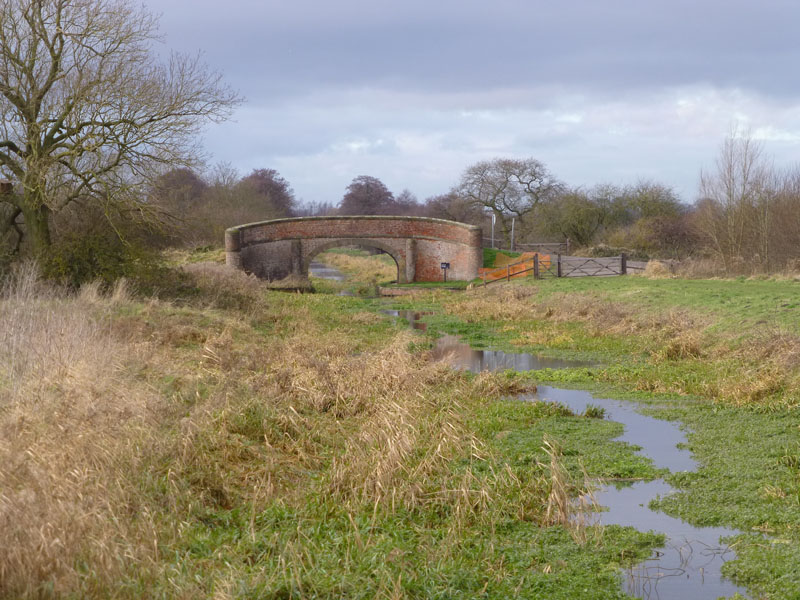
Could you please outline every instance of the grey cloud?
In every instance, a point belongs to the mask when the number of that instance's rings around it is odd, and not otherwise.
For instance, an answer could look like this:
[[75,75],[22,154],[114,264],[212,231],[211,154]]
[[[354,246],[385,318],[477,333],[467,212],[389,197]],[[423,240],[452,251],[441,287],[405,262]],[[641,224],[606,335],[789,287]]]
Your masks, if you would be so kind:
[[800,54],[794,29],[800,15],[800,5],[788,2],[717,1],[689,2],[596,1],[548,2],[324,2],[230,2],[226,5],[201,1],[172,0],[163,17],[170,30],[169,40],[188,48],[198,43],[245,93],[264,94],[278,100],[324,87],[371,85],[391,89],[426,91],[464,91],[498,87],[526,87],[551,84],[608,91],[647,87],[709,83],[722,86],[737,86],[771,93],[796,94],[800,85],[791,74]]
[[743,120],[778,141],[779,161],[795,155],[800,132],[800,83],[793,75],[800,53],[794,29],[800,15],[800,6],[793,1],[712,0],[694,1],[592,0],[541,1],[407,0],[337,1],[171,0],[161,7],[166,45],[186,52],[204,49],[207,61],[249,99],[237,113],[238,121],[209,129],[207,146],[217,159],[230,161],[243,170],[267,166],[278,169],[306,200],[338,201],[350,180],[361,173],[379,176],[395,191],[408,187],[420,197],[446,191],[469,163],[492,156],[537,156],[566,182],[578,185],[652,177],[676,186],[688,201],[693,198],[699,166],[710,159],[732,122]]

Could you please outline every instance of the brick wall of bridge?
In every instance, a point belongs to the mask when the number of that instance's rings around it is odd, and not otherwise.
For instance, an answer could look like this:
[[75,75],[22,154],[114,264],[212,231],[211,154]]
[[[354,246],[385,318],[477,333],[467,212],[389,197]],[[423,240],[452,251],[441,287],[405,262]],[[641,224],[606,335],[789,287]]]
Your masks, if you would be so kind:
[[441,262],[449,262],[448,279],[467,280],[475,278],[482,263],[481,234],[480,228],[450,221],[417,217],[353,216],[349,217],[315,217],[274,220],[231,228],[226,233],[226,252],[228,264],[268,279],[280,279],[292,273],[306,277],[311,259],[320,252],[338,246],[361,244],[379,248],[389,253],[398,265],[399,281],[437,281],[442,279]]

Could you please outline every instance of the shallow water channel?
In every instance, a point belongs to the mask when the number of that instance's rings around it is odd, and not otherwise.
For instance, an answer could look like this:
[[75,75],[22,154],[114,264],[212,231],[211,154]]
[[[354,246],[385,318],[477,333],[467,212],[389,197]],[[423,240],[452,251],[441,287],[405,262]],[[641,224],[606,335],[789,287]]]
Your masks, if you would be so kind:
[[[597,505],[606,509],[593,514],[595,521],[605,525],[631,526],[641,531],[651,530],[665,534],[668,538],[665,546],[656,550],[650,558],[626,572],[623,584],[626,593],[647,599],[672,600],[707,600],[739,593],[745,596],[745,590],[724,579],[721,574],[721,565],[735,557],[733,550],[720,541],[721,537],[736,535],[739,531],[718,527],[694,527],[679,519],[647,508],[651,500],[674,493],[674,489],[661,478],[653,481],[621,482],[617,485],[599,484],[592,496]],[[678,423],[639,414],[636,403],[596,397],[585,391],[539,386],[536,393],[520,396],[521,400],[533,401],[538,400],[557,402],[568,407],[577,414],[583,413],[589,404],[604,408],[607,419],[624,424],[625,432],[617,439],[639,447],[639,452],[651,459],[656,467],[677,471],[695,471],[698,466],[688,450],[678,447],[687,440]],[[475,372],[512,369],[522,371],[588,366],[592,363],[552,359],[533,355],[474,349],[454,336],[445,336],[438,339],[432,353],[434,360],[445,361],[454,367]],[[426,325],[419,319],[425,313],[386,310],[383,314],[406,319],[412,328],[424,330]]]
[[312,261],[309,266],[309,276],[337,281],[343,281],[347,279],[346,275],[337,269],[324,263],[316,261]]

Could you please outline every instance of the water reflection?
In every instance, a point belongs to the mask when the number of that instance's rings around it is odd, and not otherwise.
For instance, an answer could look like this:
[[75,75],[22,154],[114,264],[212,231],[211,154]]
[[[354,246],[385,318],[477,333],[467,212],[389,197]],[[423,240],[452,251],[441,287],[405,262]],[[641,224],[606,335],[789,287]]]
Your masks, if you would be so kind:
[[735,558],[735,553],[729,546],[720,542],[720,538],[741,533],[731,529],[719,527],[694,527],[681,520],[648,508],[648,503],[654,498],[675,492],[668,484],[660,479],[652,481],[641,481],[619,489],[606,485],[594,494],[594,500],[598,505],[608,508],[607,512],[596,513],[598,521],[605,525],[631,526],[641,531],[651,530],[666,534],[668,539],[665,546],[655,551],[650,558],[632,568],[627,572],[623,587],[628,594],[649,599],[670,599],[702,600],[734,595],[737,591],[744,596],[745,590],[722,577],[721,568],[726,561]]
[[527,353],[509,353],[492,350],[477,350],[462,342],[457,336],[445,335],[437,340],[432,352],[433,360],[444,361],[457,368],[477,372],[485,370],[494,371],[500,371],[508,369],[519,371],[526,371],[539,370],[548,368],[557,369],[591,366],[595,363],[544,357]]
[[[510,369],[520,371],[529,371],[549,368],[556,369],[595,366],[593,362],[551,358],[525,353],[509,353],[493,350],[482,350],[474,349],[462,341],[459,337],[451,335],[445,335],[437,339],[432,350],[432,361],[443,361],[456,368],[471,371],[476,373],[484,370],[496,371]],[[383,310],[382,313],[408,321],[410,327],[416,330],[427,331],[427,324],[420,319],[429,313],[406,310]]]
[[603,408],[608,419],[621,423],[625,426],[625,431],[618,439],[641,448],[641,453],[651,458],[656,467],[669,469],[674,472],[696,470],[698,465],[688,450],[678,447],[686,442],[685,435],[678,423],[640,414],[635,403],[597,397],[588,392],[582,390],[562,389],[539,385],[536,394],[526,395],[521,399],[553,401],[566,406],[579,415],[584,413],[589,404]]

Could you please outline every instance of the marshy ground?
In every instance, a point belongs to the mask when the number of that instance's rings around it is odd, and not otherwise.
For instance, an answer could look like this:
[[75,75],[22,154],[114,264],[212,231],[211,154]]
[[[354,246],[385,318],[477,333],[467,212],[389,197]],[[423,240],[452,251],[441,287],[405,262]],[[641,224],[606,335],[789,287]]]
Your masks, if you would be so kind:
[[[211,256],[172,258],[172,272],[157,295],[136,293],[135,283],[104,292],[91,285],[74,294],[52,289],[24,270],[4,284],[0,312],[0,597],[428,598],[434,597],[623,598],[619,571],[647,556],[663,537],[616,526],[603,529],[570,520],[571,498],[584,492],[590,479],[643,479],[664,474],[629,447],[613,440],[622,426],[542,402],[522,403],[509,397],[541,382],[597,390],[646,402],[661,415],[682,420],[690,430],[688,445],[701,466],[697,472],[667,476],[682,493],[661,500],[660,508],[695,524],[724,525],[746,532],[734,541],[738,559],[726,565],[727,574],[757,598],[796,598],[800,593],[800,434],[797,415],[800,345],[796,281],[648,280],[640,277],[526,282],[461,293],[434,291],[404,302],[335,295],[345,283],[317,282],[317,295],[270,291],[260,282],[208,260]],[[599,366],[549,371],[471,375],[428,361],[429,339],[378,313],[383,308],[430,310],[428,334],[456,333],[478,346],[586,360]],[[384,262],[361,285],[366,289],[395,267]],[[335,265],[358,274],[362,266]]]

